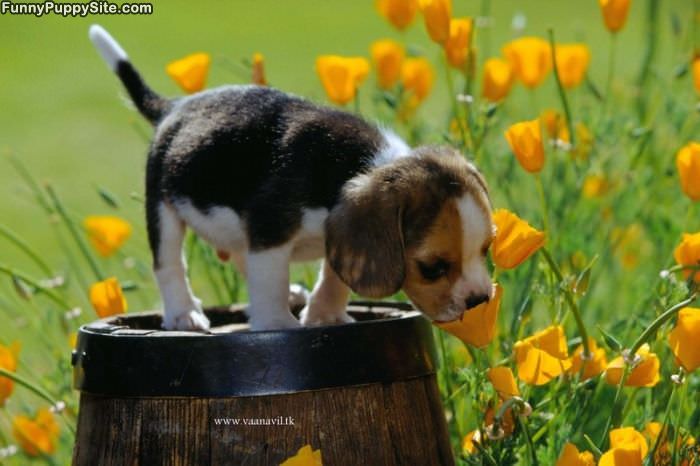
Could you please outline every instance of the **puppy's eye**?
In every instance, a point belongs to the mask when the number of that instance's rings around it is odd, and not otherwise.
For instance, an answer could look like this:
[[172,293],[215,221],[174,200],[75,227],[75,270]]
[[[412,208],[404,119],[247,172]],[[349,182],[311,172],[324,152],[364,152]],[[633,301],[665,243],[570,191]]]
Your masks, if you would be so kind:
[[424,279],[431,281],[435,281],[446,275],[449,272],[450,264],[444,260],[439,259],[434,262],[430,263],[425,263],[417,260],[417,263],[419,270]]

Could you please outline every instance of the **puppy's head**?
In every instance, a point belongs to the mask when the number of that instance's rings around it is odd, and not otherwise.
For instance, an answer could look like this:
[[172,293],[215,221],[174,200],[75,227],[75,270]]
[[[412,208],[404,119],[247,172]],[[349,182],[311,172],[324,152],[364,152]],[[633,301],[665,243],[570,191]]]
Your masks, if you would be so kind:
[[443,147],[423,147],[415,150],[413,155],[354,178],[346,185],[339,202],[332,210],[326,222],[326,256],[331,266],[348,286],[361,295],[372,297],[385,297],[403,289],[416,306],[430,318],[441,321],[456,319],[466,310],[490,299],[494,289],[484,261],[493,236],[490,203],[486,185],[480,173],[455,150]]

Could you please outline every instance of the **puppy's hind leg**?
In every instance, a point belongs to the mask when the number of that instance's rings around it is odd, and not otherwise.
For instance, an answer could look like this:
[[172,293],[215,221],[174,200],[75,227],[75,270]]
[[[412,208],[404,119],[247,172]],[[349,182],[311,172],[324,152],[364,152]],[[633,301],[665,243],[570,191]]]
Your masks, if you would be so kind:
[[147,209],[148,216],[149,238],[154,258],[154,270],[163,302],[164,308],[163,327],[168,330],[209,330],[209,322],[202,311],[201,302],[192,293],[186,274],[186,267],[183,255],[182,247],[185,231],[185,224],[179,217],[172,206],[164,202],[160,202],[154,209]]
[[307,306],[303,309],[300,315],[300,321],[305,326],[314,326],[347,323],[355,321],[346,311],[348,298],[351,290],[343,283],[335,272],[325,259],[319,273],[319,277],[310,295]]
[[256,251],[247,251],[246,258],[247,279],[250,305],[248,311],[251,330],[265,330],[300,327],[299,321],[294,318],[289,309],[289,265],[291,253],[291,247],[287,245]]

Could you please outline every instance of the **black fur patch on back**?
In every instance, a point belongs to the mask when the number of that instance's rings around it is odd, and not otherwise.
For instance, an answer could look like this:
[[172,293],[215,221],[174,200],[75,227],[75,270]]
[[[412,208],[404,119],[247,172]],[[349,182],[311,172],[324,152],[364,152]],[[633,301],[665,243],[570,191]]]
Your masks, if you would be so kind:
[[330,208],[335,204],[346,181],[369,168],[383,141],[378,129],[352,114],[318,106],[270,88],[254,86],[229,86],[185,98],[175,103],[170,114],[165,117],[157,129],[153,148],[167,147],[163,154],[157,149],[150,157],[162,158],[159,164],[149,160],[148,177],[160,177],[161,198],[176,203],[178,199],[188,198],[200,211],[217,206],[229,207],[246,220],[251,250],[276,246],[288,241],[300,226],[303,208]]

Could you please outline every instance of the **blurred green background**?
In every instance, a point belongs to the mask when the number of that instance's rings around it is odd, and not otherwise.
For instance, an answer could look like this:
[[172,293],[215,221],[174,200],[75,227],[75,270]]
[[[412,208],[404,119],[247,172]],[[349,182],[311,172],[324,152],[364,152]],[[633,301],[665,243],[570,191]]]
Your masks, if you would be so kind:
[[[150,135],[150,129],[128,103],[120,84],[97,55],[87,37],[87,27],[94,22],[102,24],[118,39],[149,83],[164,95],[180,95],[180,91],[163,70],[167,62],[195,51],[211,52],[213,62],[207,86],[246,81],[247,77],[235,72],[236,65],[256,51],[265,54],[268,79],[276,87],[324,102],[325,97],[314,70],[315,56],[328,53],[368,55],[368,45],[377,38],[392,37],[423,50],[436,65],[440,64],[438,48],[428,40],[420,16],[403,35],[376,14],[371,1],[310,0],[202,1],[156,1],[151,16],[103,16],[79,18],[16,16],[2,15],[0,24],[0,152],[18,155],[40,180],[49,180],[78,214],[102,213],[108,210],[96,194],[96,185],[117,194],[123,205],[120,214],[136,225],[131,245],[144,252],[145,232],[141,205],[128,197],[131,192],[142,193],[146,141],[138,129]],[[591,78],[603,88],[608,57],[609,37],[602,23],[597,1],[495,0],[489,3],[492,16],[491,27],[478,29],[479,60],[499,54],[501,45],[514,36],[513,19],[520,14],[525,21],[524,33],[546,37],[547,27],[554,27],[559,41],[585,41],[592,49]],[[9,226],[51,259],[60,259],[52,235],[46,235],[46,220],[5,161],[0,161],[0,222]],[[646,2],[634,1],[628,24],[618,37],[618,70],[620,79],[632,79],[637,75],[645,33],[644,20]],[[686,59],[685,52],[673,48],[666,30],[672,27],[673,17],[686,24],[692,2],[685,0],[664,1],[657,21],[661,29],[658,60],[672,68]],[[419,115],[429,123],[433,113],[449,108],[443,80],[438,75],[434,91]],[[455,14],[478,16],[488,3],[475,0],[454,0]],[[0,262],[22,265],[23,256],[2,244]],[[556,101],[552,76],[537,93],[541,102]],[[530,103],[521,86],[517,86],[513,102]],[[363,86],[363,101],[367,101],[372,78]],[[371,113],[370,104],[362,107]]]

